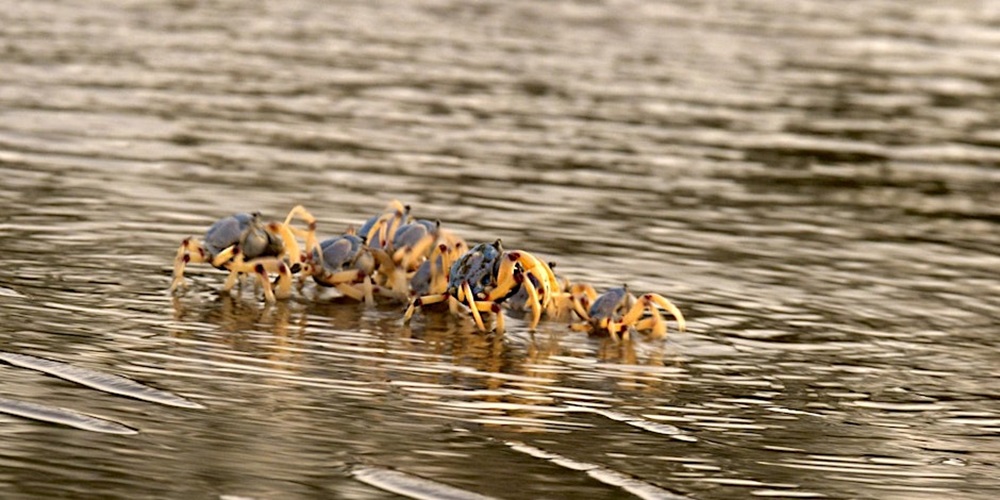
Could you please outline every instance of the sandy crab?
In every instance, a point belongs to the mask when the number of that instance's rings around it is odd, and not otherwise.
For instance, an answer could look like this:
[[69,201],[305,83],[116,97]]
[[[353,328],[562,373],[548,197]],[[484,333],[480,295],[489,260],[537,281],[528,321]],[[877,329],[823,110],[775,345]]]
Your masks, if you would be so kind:
[[667,333],[667,322],[661,313],[661,309],[673,316],[677,322],[679,331],[683,332],[687,326],[680,310],[668,300],[659,294],[648,293],[637,298],[629,291],[627,286],[613,288],[598,296],[590,285],[578,285],[570,292],[574,310],[585,321],[572,325],[575,330],[593,333],[608,333],[613,339],[628,338],[632,330],[643,332],[648,331],[652,338],[664,338]]
[[425,295],[412,299],[403,319],[408,322],[417,308],[446,301],[454,313],[461,303],[467,305],[476,324],[483,331],[488,331],[480,313],[492,313],[495,317],[495,324],[498,334],[504,331],[504,318],[501,308],[502,303],[523,288],[527,290],[532,312],[531,329],[536,328],[542,312],[552,299],[552,290],[559,287],[555,277],[548,265],[524,251],[504,251],[499,239],[493,243],[476,245],[455,261],[450,270],[447,290],[443,293]]
[[[263,223],[259,212],[237,214],[220,219],[209,228],[202,241],[189,237],[182,241],[175,255],[173,277],[170,290],[175,291],[184,285],[183,274],[187,264],[207,262],[216,267],[230,272],[222,290],[227,291],[232,289],[241,274],[254,274],[263,290],[267,301],[272,302],[277,298],[287,298],[291,293],[291,275],[299,269],[304,256],[296,238],[303,238],[307,249],[315,248],[315,218],[301,205],[291,209],[284,222]],[[290,226],[296,216],[308,223],[308,229],[304,230]],[[269,273],[277,273],[276,294],[269,278]]]

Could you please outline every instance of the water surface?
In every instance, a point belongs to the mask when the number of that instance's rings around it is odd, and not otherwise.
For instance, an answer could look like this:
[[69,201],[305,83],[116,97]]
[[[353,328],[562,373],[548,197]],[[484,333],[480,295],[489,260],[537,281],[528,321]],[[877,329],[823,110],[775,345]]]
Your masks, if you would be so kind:
[[[1000,12],[989,2],[649,2],[419,2],[15,2],[0,11],[0,344],[6,356],[34,356],[92,378],[115,375],[203,409],[127,397],[20,366],[0,366],[3,401],[71,411],[139,431],[131,436],[91,431],[35,417],[1,415],[0,492],[4,498],[92,497],[219,498],[632,498],[994,498],[999,494],[1000,432],[1000,230]],[[318,215],[320,234],[334,235],[376,213],[394,197],[474,242],[496,239],[558,263],[559,272],[603,289],[623,284],[672,299],[687,315],[689,332],[621,345],[570,331],[564,322],[544,322],[534,334],[516,317],[504,337],[478,334],[470,321],[426,313],[404,328],[399,305],[365,306],[304,296],[268,306],[251,292],[221,296],[222,272],[192,266],[185,294],[168,295],[171,259],[180,240],[237,211],[259,210],[276,219],[301,202]]]

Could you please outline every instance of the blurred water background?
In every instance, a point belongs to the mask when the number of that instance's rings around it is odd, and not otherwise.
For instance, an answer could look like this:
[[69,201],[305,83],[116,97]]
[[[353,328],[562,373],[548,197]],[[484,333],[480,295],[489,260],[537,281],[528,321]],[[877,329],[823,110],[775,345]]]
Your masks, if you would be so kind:
[[[263,1],[198,0],[93,2],[12,0],[0,9],[0,347],[0,409],[0,429],[0,495],[4,498],[483,498],[996,498],[1000,493],[1000,197],[1000,3],[968,0],[788,1]],[[257,210],[277,219],[299,202],[314,211],[324,237],[361,223],[395,197],[475,243],[496,239],[558,263],[560,273],[603,289],[621,284],[670,297],[688,315],[689,332],[617,345],[549,320],[533,333],[515,317],[504,337],[476,333],[470,321],[428,312],[404,328],[399,304],[376,307],[304,297],[267,306],[250,291],[221,296],[222,272],[193,266],[185,294],[168,295],[171,259],[180,240],[235,212]],[[136,388],[100,373],[127,377],[148,388]]]

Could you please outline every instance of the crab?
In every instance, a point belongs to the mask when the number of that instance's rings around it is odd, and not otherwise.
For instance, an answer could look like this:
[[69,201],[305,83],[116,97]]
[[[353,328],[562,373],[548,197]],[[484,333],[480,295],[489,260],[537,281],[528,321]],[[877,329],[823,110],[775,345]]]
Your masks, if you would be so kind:
[[362,238],[350,232],[343,235],[324,240],[308,255],[304,269],[304,275],[311,275],[316,283],[325,287],[333,287],[346,296],[373,305],[375,288],[372,277],[377,267],[376,260]]
[[372,217],[365,222],[357,232],[364,242],[374,248],[380,248],[385,247],[390,243],[390,239],[395,235],[398,227],[403,224],[406,224],[409,218],[410,206],[404,205],[397,200],[392,200],[381,214]]
[[[173,292],[184,286],[183,274],[187,264],[207,262],[219,269],[230,271],[222,290],[229,292],[242,274],[253,274],[262,288],[267,302],[273,302],[278,298],[284,299],[291,295],[292,274],[298,271],[303,260],[303,253],[296,238],[304,238],[307,251],[317,245],[315,237],[315,218],[300,204],[291,210],[284,221],[264,223],[259,212],[237,214],[219,219],[207,231],[202,241],[190,237],[183,240],[177,250],[174,261],[173,280],[169,289]],[[308,224],[308,229],[296,228],[290,225],[294,218],[300,218]],[[277,273],[278,277],[273,288],[268,273]]]
[[391,239],[380,248],[374,248],[373,252],[379,262],[379,272],[384,278],[381,284],[394,291],[398,298],[408,300],[413,295],[443,292],[447,287],[447,272],[450,267],[466,250],[466,244],[463,239],[440,227],[440,222],[421,219],[398,226]]
[[[425,219],[410,219],[410,205],[405,205],[393,199],[382,213],[372,217],[361,226],[357,233],[369,247],[377,260],[377,281],[389,294],[400,300],[407,300],[413,295],[444,292],[447,282],[447,269],[467,248],[465,241],[451,232],[442,228],[439,222]],[[416,283],[412,282],[413,277],[417,279]]]
[[[588,287],[589,285],[572,284],[569,280],[555,273],[555,282],[551,285],[552,291],[551,299],[547,304],[543,314],[552,319],[566,319],[572,317],[575,308],[580,306],[575,298],[580,297],[581,287]],[[527,287],[522,287],[519,291],[508,299],[505,303],[509,309],[521,311],[530,310],[532,301],[528,293]],[[554,271],[557,264],[553,262],[547,262],[548,269]],[[537,289],[539,283],[532,281]],[[581,300],[586,301],[585,297]]]
[[449,273],[452,266],[466,251],[468,245],[460,238],[450,239],[446,237],[431,251],[429,256],[410,274],[408,274],[409,290],[410,296],[419,296],[443,293],[447,291],[449,282]]
[[585,331],[596,334],[606,333],[616,340],[629,337],[631,331],[648,332],[652,338],[664,338],[667,333],[667,320],[663,317],[661,309],[671,315],[677,322],[678,331],[684,332],[686,327],[684,316],[674,304],[659,294],[648,293],[636,298],[629,290],[627,286],[613,288],[598,296],[590,285],[575,285],[570,291],[573,309],[585,321],[571,325],[574,330]]
[[549,266],[529,253],[521,250],[504,251],[500,239],[494,242],[476,245],[456,260],[450,269],[447,288],[444,292],[416,297],[410,303],[404,316],[404,322],[408,322],[417,308],[447,301],[452,312],[457,312],[461,303],[467,305],[476,324],[481,331],[488,331],[480,313],[492,313],[495,317],[495,328],[498,333],[504,332],[504,317],[501,307],[502,303],[523,288],[527,290],[532,312],[531,330],[536,328],[542,312],[551,301],[553,289],[558,289],[558,283]]

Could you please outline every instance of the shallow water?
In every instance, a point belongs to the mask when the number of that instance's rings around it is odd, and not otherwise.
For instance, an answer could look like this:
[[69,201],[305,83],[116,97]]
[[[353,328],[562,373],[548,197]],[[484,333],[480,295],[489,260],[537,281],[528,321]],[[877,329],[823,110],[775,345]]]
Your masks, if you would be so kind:
[[[256,498],[618,498],[993,498],[1000,494],[1000,313],[1000,199],[1000,11],[988,2],[503,2],[419,2],[359,2],[14,2],[0,14],[0,351],[43,358],[31,363],[107,382],[103,390],[16,365],[0,366],[3,399],[100,417],[138,434],[113,434],[73,427],[73,412],[38,419],[1,415],[0,493],[4,498],[83,497]],[[603,289],[621,284],[670,297],[688,317],[688,332],[618,345],[545,321],[534,335],[515,317],[505,337],[477,334],[470,321],[428,312],[404,328],[399,304],[374,308],[306,297],[267,306],[247,288],[240,296],[219,295],[223,273],[192,266],[185,294],[168,295],[171,260],[179,240],[236,211],[259,210],[276,219],[300,202],[320,217],[319,233],[332,236],[378,212],[394,197],[474,242],[496,239],[558,263],[559,272]],[[107,384],[138,393],[155,389],[205,408],[178,407],[107,393]],[[126,376],[146,388],[137,388],[106,375]]]

